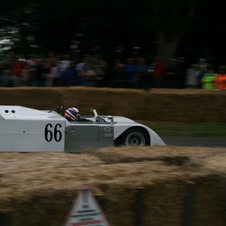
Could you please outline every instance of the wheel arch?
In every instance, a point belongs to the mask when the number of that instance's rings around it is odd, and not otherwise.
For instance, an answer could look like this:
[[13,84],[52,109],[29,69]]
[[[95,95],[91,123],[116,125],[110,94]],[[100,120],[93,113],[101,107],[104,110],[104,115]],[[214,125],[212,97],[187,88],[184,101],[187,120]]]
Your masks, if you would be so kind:
[[121,145],[123,144],[123,140],[122,139],[124,135],[130,131],[138,129],[139,130],[143,131],[146,135],[148,139],[147,144],[145,145],[150,145],[151,143],[151,137],[147,129],[141,126],[133,126],[129,128],[128,128],[114,140],[114,142],[116,146]]

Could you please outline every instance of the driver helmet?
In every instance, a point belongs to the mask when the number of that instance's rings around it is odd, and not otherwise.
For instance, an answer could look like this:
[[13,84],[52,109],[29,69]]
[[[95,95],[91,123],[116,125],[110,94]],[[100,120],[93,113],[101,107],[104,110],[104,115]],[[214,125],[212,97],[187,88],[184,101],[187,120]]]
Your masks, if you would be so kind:
[[65,115],[64,116],[67,120],[72,121],[78,121],[80,116],[79,111],[77,108],[73,107],[70,108],[69,108],[65,111]]

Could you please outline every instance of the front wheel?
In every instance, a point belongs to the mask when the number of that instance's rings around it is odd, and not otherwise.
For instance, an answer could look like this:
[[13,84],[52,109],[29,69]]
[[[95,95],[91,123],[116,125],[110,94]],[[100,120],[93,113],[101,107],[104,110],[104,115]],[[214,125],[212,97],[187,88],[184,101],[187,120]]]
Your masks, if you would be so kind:
[[122,135],[122,143],[123,145],[132,146],[141,146],[150,145],[150,140],[149,136],[146,131],[142,130],[144,129],[137,128],[133,128],[128,130]]

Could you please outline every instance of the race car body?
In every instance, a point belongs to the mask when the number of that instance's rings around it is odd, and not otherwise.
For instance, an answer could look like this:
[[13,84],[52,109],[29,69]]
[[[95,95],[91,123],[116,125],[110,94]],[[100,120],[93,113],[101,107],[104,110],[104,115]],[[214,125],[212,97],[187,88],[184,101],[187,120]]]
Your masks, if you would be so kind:
[[59,113],[59,106],[58,113],[55,109],[50,111],[42,110],[38,110],[20,106],[2,105],[0,108],[0,152],[7,152],[77,152],[87,148],[98,148],[119,145],[136,145],[140,146],[149,145],[165,145],[161,138],[153,131],[148,127],[145,126],[125,117],[115,116],[99,116],[94,108],[93,110],[92,108],[93,116],[84,116],[78,121],[70,122]]

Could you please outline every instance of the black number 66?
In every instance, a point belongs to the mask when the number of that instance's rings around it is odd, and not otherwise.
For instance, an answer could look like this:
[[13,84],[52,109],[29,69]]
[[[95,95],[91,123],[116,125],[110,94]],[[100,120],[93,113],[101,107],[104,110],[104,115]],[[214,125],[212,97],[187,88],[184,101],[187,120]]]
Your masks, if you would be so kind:
[[51,142],[53,139],[57,142],[60,142],[62,138],[62,132],[58,129],[62,127],[62,125],[60,124],[56,124],[54,128],[53,129],[53,125],[49,123],[49,125],[48,123],[45,127],[45,139],[47,142]]

